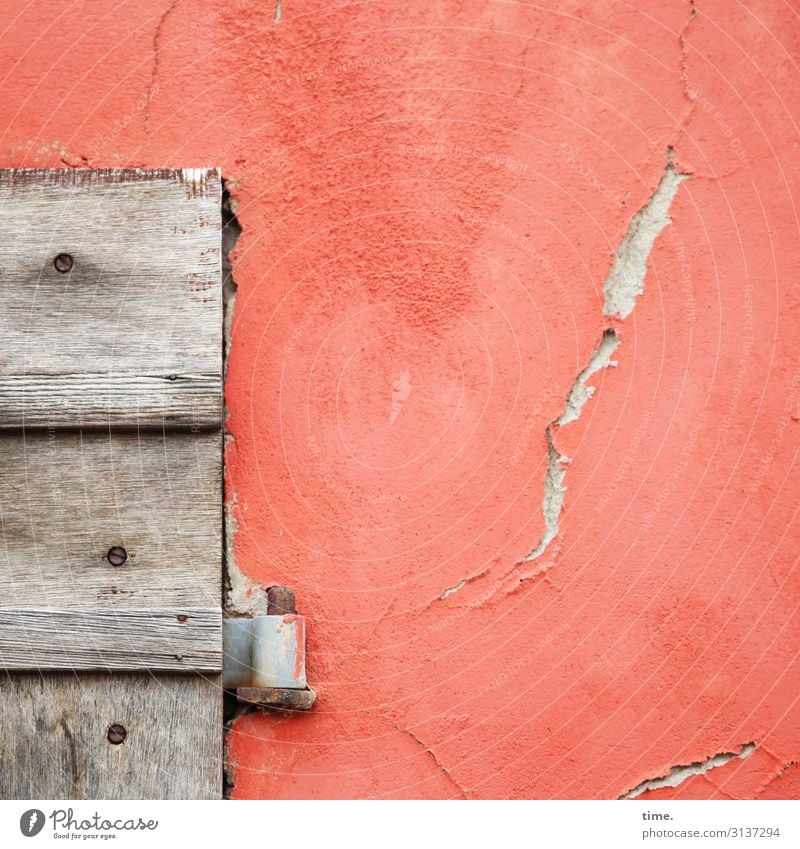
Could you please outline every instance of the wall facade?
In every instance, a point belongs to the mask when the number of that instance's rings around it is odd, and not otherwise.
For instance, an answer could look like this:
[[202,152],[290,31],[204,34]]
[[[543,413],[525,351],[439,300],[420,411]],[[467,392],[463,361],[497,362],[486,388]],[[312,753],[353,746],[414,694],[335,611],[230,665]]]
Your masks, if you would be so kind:
[[[763,798],[800,795],[798,692],[797,454],[800,443],[798,184],[798,19],[783,2],[483,2],[260,3],[253,0],[9,3],[0,13],[4,111],[0,153],[3,167],[221,166],[243,231],[232,256],[236,292],[226,384],[230,604],[258,610],[262,586],[289,584],[309,622],[309,677],[320,698],[309,716],[248,715],[236,721],[228,742],[233,797],[581,797]],[[646,784],[686,765],[675,788]]]

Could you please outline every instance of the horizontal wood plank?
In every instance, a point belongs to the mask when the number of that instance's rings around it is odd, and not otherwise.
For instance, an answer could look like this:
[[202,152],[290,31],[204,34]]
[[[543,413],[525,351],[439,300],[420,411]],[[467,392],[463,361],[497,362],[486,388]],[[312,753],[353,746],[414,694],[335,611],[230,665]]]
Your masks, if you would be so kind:
[[218,374],[203,375],[165,374],[116,374],[104,375],[79,374],[75,375],[0,375],[0,429],[69,427],[77,429],[110,428],[116,427],[163,428],[219,427],[221,418],[221,380]]
[[[219,676],[124,674],[17,673],[12,676],[0,675],[0,799],[213,799],[221,797],[222,769],[222,691]],[[107,738],[111,725],[120,725],[125,731],[125,741],[115,746]]]
[[[0,509],[0,664],[10,671],[0,674],[0,798],[219,798],[222,750],[221,631],[221,305],[220,178],[214,169],[104,170],[0,170],[0,247],[4,272],[0,284]],[[125,729],[114,741],[108,734],[111,725]]]
[[144,671],[220,672],[222,668],[221,609],[177,608],[109,611],[86,609],[20,609],[0,608],[0,668],[7,670]]
[[[21,434],[7,433],[0,440],[0,599],[7,606],[109,609],[175,607],[220,607],[221,590],[221,526],[222,522],[221,433],[84,433],[53,430]],[[113,546],[122,546],[128,555],[125,564],[116,568],[106,557]]]
[[[0,319],[0,428],[33,427],[219,427],[221,418],[221,361],[222,331],[220,217],[221,181],[214,169],[161,170],[11,170],[0,170],[0,254],[4,263],[0,289],[4,307]],[[55,258],[64,253],[73,258],[72,268],[63,274],[56,267]]]

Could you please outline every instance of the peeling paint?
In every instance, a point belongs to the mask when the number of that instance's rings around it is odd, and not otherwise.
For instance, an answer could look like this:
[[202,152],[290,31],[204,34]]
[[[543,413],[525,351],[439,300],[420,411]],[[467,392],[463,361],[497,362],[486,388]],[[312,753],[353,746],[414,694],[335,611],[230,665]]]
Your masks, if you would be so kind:
[[646,780],[618,798],[622,799],[633,799],[650,790],[654,790],[666,787],[675,787],[694,775],[703,775],[710,770],[723,766],[733,760],[746,758],[755,751],[756,746],[753,742],[742,745],[737,752],[718,753],[704,760],[685,765],[673,766],[666,775]]
[[[677,172],[670,161],[657,188],[648,204],[635,214],[616,253],[612,267],[604,286],[606,298],[604,309],[606,316],[618,313],[621,318],[627,317],[634,308],[637,297],[643,292],[648,260],[656,240],[663,230],[671,221],[667,213],[682,180],[688,176]],[[614,328],[607,328],[584,369],[578,374],[567,396],[564,411],[546,430],[547,450],[547,467],[542,505],[544,529],[537,545],[522,561],[529,562],[542,556],[559,532],[559,517],[562,510],[566,491],[564,484],[566,473],[564,466],[572,461],[557,451],[554,441],[554,433],[558,428],[576,421],[596,389],[586,382],[596,371],[617,365],[610,358],[620,343]]]
[[675,751],[715,752],[721,739],[759,740],[751,756],[647,795],[799,796],[800,769],[774,770],[800,759],[793,702],[796,656],[798,407],[797,332],[800,160],[791,108],[798,89],[796,16],[781,0],[759,0],[758,13],[720,0],[650,4],[648,10],[597,0],[565,15],[552,4],[395,3],[329,4],[148,0],[128,5],[97,0],[55,25],[47,4],[4,4],[4,166],[157,168],[220,165],[246,230],[233,256],[238,294],[226,286],[226,607],[241,614],[265,612],[265,586],[292,584],[309,619],[309,676],[320,685],[320,712],[301,720],[249,714],[232,719],[228,768],[235,798],[451,798],[457,792],[450,775],[474,798],[608,798],[675,762]]
[[671,222],[668,212],[680,185],[689,175],[677,172],[671,162],[666,168],[662,180],[649,202],[636,213],[614,257],[612,269],[604,285],[605,300],[604,313],[608,316],[618,314],[620,318],[626,318],[634,309],[637,297],[643,293],[648,260],[656,239]]
[[562,457],[555,449],[551,426],[546,429],[547,453],[547,469],[544,486],[544,493],[542,503],[542,512],[544,519],[544,530],[537,545],[523,560],[527,562],[537,559],[545,552],[549,545],[558,534],[559,526],[559,518],[563,505],[566,489],[563,484],[566,473],[564,463],[568,462],[568,458]]
[[447,588],[440,594],[439,598],[443,600],[464,587],[467,583],[467,579],[463,579],[451,587]]
[[617,365],[610,358],[620,342],[614,329],[606,329],[601,341],[591,356],[587,365],[577,377],[568,395],[564,411],[554,424],[561,426],[565,425],[578,419],[584,406],[594,393],[595,388],[586,384],[588,379],[599,370]]

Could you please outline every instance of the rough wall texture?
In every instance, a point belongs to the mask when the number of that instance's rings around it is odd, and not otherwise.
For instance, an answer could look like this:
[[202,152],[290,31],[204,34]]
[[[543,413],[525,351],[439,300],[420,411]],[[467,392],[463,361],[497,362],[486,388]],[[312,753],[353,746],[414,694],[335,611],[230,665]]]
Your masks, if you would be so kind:
[[222,166],[244,230],[232,257],[237,293],[228,374],[228,496],[233,538],[234,604],[255,608],[258,584],[288,583],[310,621],[309,676],[320,693],[317,711],[300,719],[253,715],[239,719],[229,740],[234,797],[799,797],[797,506],[800,388],[796,333],[800,294],[797,15],[781,0],[491,2],[257,2],[253,0],[89,0],[3,5],[2,24],[3,123],[2,166]]

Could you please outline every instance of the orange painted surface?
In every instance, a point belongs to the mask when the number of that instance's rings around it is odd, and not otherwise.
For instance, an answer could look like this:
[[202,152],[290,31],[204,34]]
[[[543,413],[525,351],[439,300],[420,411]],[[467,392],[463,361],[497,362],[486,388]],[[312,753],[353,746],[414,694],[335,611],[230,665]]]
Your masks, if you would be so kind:
[[[237,722],[230,744],[235,797],[618,797],[648,778],[755,742],[754,753],[649,795],[698,798],[798,796],[799,727],[797,454],[800,410],[797,328],[800,293],[797,17],[782,0],[669,2],[388,2],[336,4],[283,0],[277,24],[271,5],[245,0],[5,4],[2,14],[3,123],[0,150],[4,166],[222,166],[244,229],[233,260],[238,289],[226,394],[229,411],[228,493],[239,527],[234,543],[238,567],[252,581],[292,585],[308,624],[308,673],[320,696],[315,712],[301,718],[252,715]],[[650,254],[644,292],[625,319],[603,316],[603,283],[633,215],[649,201],[665,171],[671,146],[681,182],[665,229]],[[617,331],[616,367],[598,370],[588,382],[597,389],[576,422],[551,426],[555,451],[569,459],[558,533],[539,559],[524,561],[542,536],[548,428],[563,412],[567,393],[609,327]]]

